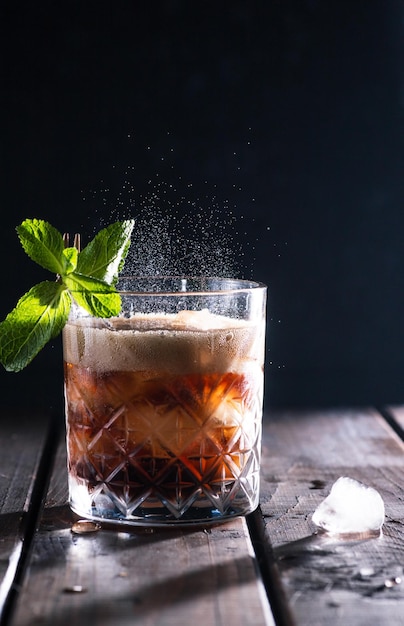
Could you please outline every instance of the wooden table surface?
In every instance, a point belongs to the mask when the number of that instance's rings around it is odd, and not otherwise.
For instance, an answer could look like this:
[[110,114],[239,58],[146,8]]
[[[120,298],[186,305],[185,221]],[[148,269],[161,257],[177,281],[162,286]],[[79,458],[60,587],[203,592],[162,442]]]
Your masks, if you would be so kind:
[[[4,414],[0,422],[0,626],[72,626],[179,625],[199,622],[211,626],[263,625],[292,626],[385,626],[404,625],[404,443],[404,407],[386,407],[382,409],[330,409],[310,411],[271,411],[264,417],[261,505],[253,515],[212,526],[178,529],[127,529],[106,527],[92,534],[77,534],[71,530],[77,518],[68,508],[63,429],[60,418],[28,415]],[[349,476],[377,489],[385,502],[386,517],[381,536],[368,538],[337,538],[318,532],[312,521],[313,512],[340,476]]]

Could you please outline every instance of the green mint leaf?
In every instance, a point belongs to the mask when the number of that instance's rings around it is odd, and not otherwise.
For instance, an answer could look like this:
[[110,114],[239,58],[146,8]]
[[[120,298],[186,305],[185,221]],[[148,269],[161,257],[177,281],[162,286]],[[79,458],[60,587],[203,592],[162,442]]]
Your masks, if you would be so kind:
[[68,247],[63,250],[63,256],[65,259],[65,266],[63,274],[68,274],[72,272],[76,269],[78,257],[78,252],[77,248],[73,247]]
[[7,371],[18,372],[31,362],[36,355],[48,341],[58,335],[67,320],[71,305],[71,298],[64,286],[56,282],[45,281],[34,286],[30,291],[20,298],[16,306],[0,324],[0,360]]
[[59,231],[44,220],[32,219],[26,219],[16,229],[22,245],[29,257],[44,268],[49,270],[54,273],[61,275],[65,272],[67,259],[64,255],[64,245],[63,238]]
[[77,272],[103,280],[110,284],[115,284],[119,272],[122,268],[129,248],[131,235],[134,225],[134,220],[125,220],[110,225],[100,231],[94,238],[79,254],[77,264]]
[[18,301],[17,305],[0,325],[0,361],[6,370],[18,372],[28,365],[49,340],[59,334],[66,323],[73,300],[93,316],[100,317],[111,317],[119,314],[121,306],[121,298],[115,287],[119,271],[122,269],[129,247],[134,220],[128,220],[110,225],[99,232],[80,254],[74,246],[65,248],[62,235],[46,221],[37,219],[26,219],[16,230],[25,251],[31,259],[57,275],[57,282],[44,282],[35,286]]
[[118,315],[121,308],[121,300],[120,296],[113,286],[99,279],[76,272],[74,272],[64,277],[64,282],[71,295],[78,305],[82,307],[93,316],[104,318]]

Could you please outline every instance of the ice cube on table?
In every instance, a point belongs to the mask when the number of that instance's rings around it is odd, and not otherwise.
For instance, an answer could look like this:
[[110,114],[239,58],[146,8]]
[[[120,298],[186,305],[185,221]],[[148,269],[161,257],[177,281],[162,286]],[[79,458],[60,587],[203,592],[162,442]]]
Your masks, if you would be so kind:
[[320,504],[315,511],[312,517],[313,522],[319,527],[331,534],[378,534],[384,522],[385,512],[383,499],[375,489],[349,477],[340,477],[333,485],[329,494]]

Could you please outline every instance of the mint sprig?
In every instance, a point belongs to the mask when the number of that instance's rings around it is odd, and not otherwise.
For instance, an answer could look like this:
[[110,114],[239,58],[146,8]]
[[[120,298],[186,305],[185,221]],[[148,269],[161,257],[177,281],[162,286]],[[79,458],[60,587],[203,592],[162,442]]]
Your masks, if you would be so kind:
[[58,279],[54,282],[45,281],[36,285],[20,298],[16,306],[0,324],[0,361],[7,371],[17,372],[25,368],[46,344],[60,333],[67,321],[73,300],[94,317],[111,317],[117,315],[121,308],[121,298],[115,287],[119,272],[122,268],[129,248],[134,221],[128,220],[112,224],[98,232],[92,241],[80,252],[74,247],[65,247],[62,234],[46,221],[35,219],[27,219],[16,229],[23,248],[30,258],[44,268],[56,274]]

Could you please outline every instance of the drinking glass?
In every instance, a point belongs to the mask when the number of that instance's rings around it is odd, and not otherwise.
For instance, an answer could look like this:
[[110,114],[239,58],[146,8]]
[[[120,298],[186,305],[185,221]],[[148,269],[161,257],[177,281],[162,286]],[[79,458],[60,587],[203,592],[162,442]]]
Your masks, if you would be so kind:
[[79,307],[74,305],[63,333],[69,493],[71,508],[78,514],[89,519],[147,526],[205,523],[251,513],[258,505],[263,391],[266,287],[261,283],[223,278],[181,277],[122,277],[117,285],[122,301],[122,310],[118,317],[103,319],[92,317]]

